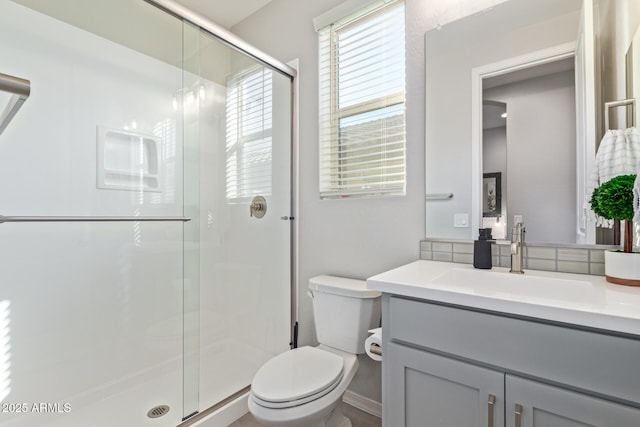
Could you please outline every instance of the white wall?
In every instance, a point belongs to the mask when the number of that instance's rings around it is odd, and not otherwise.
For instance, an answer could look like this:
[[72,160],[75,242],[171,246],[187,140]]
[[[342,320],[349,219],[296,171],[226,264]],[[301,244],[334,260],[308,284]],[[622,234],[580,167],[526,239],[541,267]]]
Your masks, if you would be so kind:
[[[270,4],[234,27],[233,31],[252,44],[285,63],[297,57],[300,61],[299,80],[300,88],[299,135],[300,157],[299,233],[300,345],[315,344],[315,337],[310,299],[305,295],[309,278],[319,274],[330,274],[361,279],[417,259],[419,255],[419,240],[424,238],[424,32],[441,22],[448,21],[496,2],[496,0],[443,2],[439,0],[406,0],[407,102],[407,193],[405,197],[337,200],[319,200],[318,157],[318,40],[312,26],[312,19],[340,3],[340,0],[305,1],[293,0],[273,0]],[[381,401],[380,364],[361,356],[359,371],[351,386],[352,390],[377,401]]]
[[506,201],[508,205],[508,231],[513,224],[513,215],[523,215],[527,231],[526,241],[538,243],[575,243],[576,218],[576,147],[574,74],[572,70],[531,79],[486,90],[483,99],[507,103],[507,174],[502,176],[506,181]]

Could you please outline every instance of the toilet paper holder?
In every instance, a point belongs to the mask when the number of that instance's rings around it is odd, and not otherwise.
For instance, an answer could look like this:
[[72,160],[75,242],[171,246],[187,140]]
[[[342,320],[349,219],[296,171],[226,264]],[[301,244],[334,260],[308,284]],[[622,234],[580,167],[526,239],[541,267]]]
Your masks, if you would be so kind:
[[371,353],[380,356],[382,356],[382,347],[375,343],[371,343],[370,348]]
[[372,359],[379,362],[382,361],[382,327],[369,330],[370,336],[365,340],[364,347],[365,353]]

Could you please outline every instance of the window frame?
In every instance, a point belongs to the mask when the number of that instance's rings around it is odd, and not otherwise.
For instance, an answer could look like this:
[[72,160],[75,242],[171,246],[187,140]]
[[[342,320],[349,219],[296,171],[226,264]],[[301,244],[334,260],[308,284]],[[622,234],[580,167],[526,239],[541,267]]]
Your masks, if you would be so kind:
[[[405,68],[405,72],[402,90],[391,94],[382,94],[370,100],[363,101],[340,108],[339,103],[339,38],[340,34],[374,19],[395,7],[405,8],[405,0],[394,0],[371,5],[320,30],[329,32],[325,37],[329,38],[328,59],[329,68],[328,77],[320,68],[320,92],[322,93],[323,81],[328,81],[329,93],[329,112],[322,105],[322,94],[319,95],[321,104],[319,108],[320,126],[320,195],[321,199],[372,196],[389,196],[406,195],[406,49],[403,45]],[[323,189],[323,181],[340,182],[341,172],[335,170],[340,168],[342,160],[338,160],[339,166],[323,167],[322,163],[325,158],[341,158],[340,152],[342,147],[340,121],[346,118],[395,106],[404,105],[403,116],[404,135],[403,140],[403,162],[402,166],[403,174],[401,185],[385,188],[382,180],[376,184],[382,188],[368,189],[345,189],[339,184],[332,184],[330,189]],[[328,115],[328,137],[323,136],[323,115]],[[319,52],[320,57],[319,66],[322,67],[324,50],[321,34]],[[383,147],[380,155],[382,159],[388,147]],[[330,155],[323,154],[323,150],[330,150]],[[406,40],[406,26],[403,31]]]
[[[245,167],[246,161],[244,154],[247,143],[264,141],[268,139],[271,146],[271,155],[270,166],[272,172],[273,164],[273,98],[268,105],[270,118],[270,126],[248,134],[243,133],[245,107],[248,101],[243,84],[256,75],[262,75],[262,94],[266,92],[265,76],[268,75],[271,97],[273,97],[273,72],[263,67],[254,67],[234,75],[227,80],[225,108],[229,108],[229,92],[232,87],[239,92],[234,96],[236,102],[235,123],[237,135],[233,143],[229,144],[229,123],[228,110],[225,114],[225,142],[226,170],[225,177],[226,187],[225,198],[231,202],[241,203],[251,199],[256,195],[270,196],[272,192],[272,182],[269,182],[269,190],[248,192],[240,185],[247,170]],[[234,176],[236,187],[230,190],[231,183],[228,172],[230,158],[234,155],[236,159],[236,168]],[[263,109],[266,104],[262,98]]]

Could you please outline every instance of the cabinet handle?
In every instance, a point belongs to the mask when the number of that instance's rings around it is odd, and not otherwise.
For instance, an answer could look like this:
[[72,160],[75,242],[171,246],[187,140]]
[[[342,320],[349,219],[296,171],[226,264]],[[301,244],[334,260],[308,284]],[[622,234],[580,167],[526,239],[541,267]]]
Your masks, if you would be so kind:
[[522,413],[523,409],[522,405],[518,404],[515,404],[515,427],[521,427],[522,425]]
[[489,394],[488,401],[488,427],[494,427],[494,407],[496,398],[493,394]]

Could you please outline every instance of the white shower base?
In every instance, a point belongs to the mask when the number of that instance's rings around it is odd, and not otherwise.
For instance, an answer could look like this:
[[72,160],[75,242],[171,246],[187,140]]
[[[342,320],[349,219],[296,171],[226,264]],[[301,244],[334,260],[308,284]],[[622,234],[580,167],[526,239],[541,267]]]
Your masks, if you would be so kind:
[[[119,382],[64,401],[72,405],[69,413],[35,413],[17,414],[9,419],[4,414],[0,414],[0,427],[115,427],[174,427],[182,423],[182,359],[171,361]],[[200,409],[203,410],[248,386],[255,372],[269,356],[241,342],[228,339],[201,349],[200,390]],[[230,406],[232,415],[224,408],[194,425],[205,427],[223,425],[230,416],[234,419],[246,413],[246,398],[243,405],[241,400]],[[168,405],[171,409],[167,414],[159,418],[153,419],[147,417],[147,411],[157,405]]]

